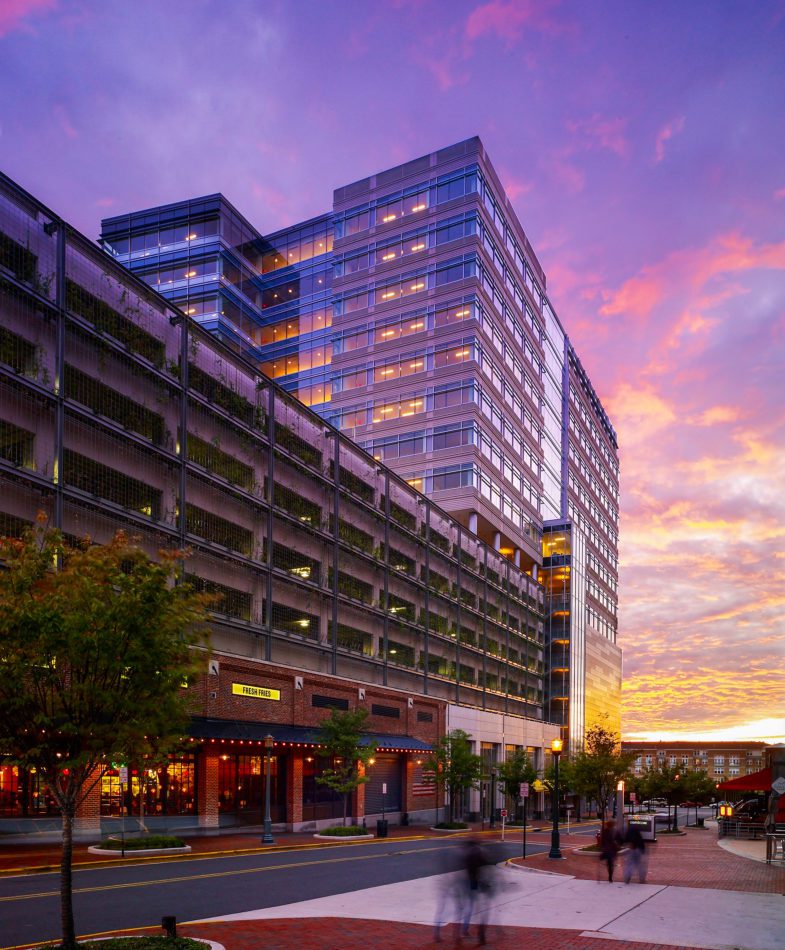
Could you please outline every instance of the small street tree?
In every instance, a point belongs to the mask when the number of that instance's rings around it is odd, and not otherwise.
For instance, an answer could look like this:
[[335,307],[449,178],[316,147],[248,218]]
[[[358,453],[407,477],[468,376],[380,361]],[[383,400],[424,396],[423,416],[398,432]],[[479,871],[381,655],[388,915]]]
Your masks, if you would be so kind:
[[0,748],[6,759],[28,770],[36,769],[59,807],[62,819],[61,901],[61,945],[68,950],[76,946],[72,896],[72,837],[77,809],[97,783],[107,762],[142,755],[153,743],[159,752],[176,743],[188,727],[188,694],[180,687],[195,675],[201,655],[190,648],[206,640],[204,598],[187,587],[171,585],[182,552],[162,553],[160,562],[154,562],[121,532],[108,545],[69,546],[59,532],[44,527],[44,518],[20,540],[0,538],[0,644]]
[[482,762],[481,757],[472,753],[470,737],[464,730],[456,729],[442,737],[436,744],[426,763],[426,769],[432,770],[434,782],[449,794],[449,822],[453,823],[455,815],[455,804],[466,789],[478,787],[482,773]]
[[674,805],[674,831],[677,824],[677,814],[675,808],[685,793],[685,781],[689,773],[683,771],[682,767],[669,765],[663,761],[644,772],[644,780],[649,798],[662,798],[668,803],[668,810],[669,826],[671,821],[670,814],[670,808]]
[[585,749],[574,756],[571,761],[571,786],[574,792],[596,802],[600,818],[604,819],[614,797],[619,780],[625,779],[635,758],[635,753],[622,753],[619,735],[606,727],[605,722],[598,722],[587,730],[585,740]]
[[503,762],[498,766],[498,774],[504,790],[504,794],[514,800],[516,817],[521,799],[520,792],[520,784],[525,783],[532,785],[537,778],[537,770],[532,764],[526,752],[521,749],[517,749]]
[[330,717],[322,723],[319,741],[325,753],[332,757],[332,765],[315,780],[343,796],[343,825],[346,826],[348,799],[349,795],[357,788],[369,780],[365,772],[367,765],[376,752],[376,746],[368,741],[368,737],[364,732],[368,716],[367,710],[343,711],[332,709]]

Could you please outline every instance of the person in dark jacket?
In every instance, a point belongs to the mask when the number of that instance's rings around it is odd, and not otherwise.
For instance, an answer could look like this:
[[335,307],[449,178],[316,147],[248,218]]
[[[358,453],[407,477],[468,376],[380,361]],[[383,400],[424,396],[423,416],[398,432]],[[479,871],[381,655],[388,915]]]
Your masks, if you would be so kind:
[[629,824],[623,841],[627,846],[624,869],[624,884],[629,884],[635,871],[640,883],[645,883],[647,870],[646,845],[639,827]]
[[603,822],[600,837],[600,860],[607,865],[608,881],[612,884],[614,870],[616,859],[619,849],[619,844],[614,821],[608,820]]

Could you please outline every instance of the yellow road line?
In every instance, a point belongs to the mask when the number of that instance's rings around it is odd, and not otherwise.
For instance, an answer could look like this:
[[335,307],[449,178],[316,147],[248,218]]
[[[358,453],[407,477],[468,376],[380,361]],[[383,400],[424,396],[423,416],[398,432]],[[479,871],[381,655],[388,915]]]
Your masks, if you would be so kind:
[[[433,839],[432,835],[412,835],[403,837],[361,841],[341,841],[339,837],[333,842],[318,842],[287,845],[222,850],[163,856],[133,856],[133,852],[128,852],[125,858],[90,861],[74,862],[73,867],[74,872],[100,869],[150,865],[213,859],[226,857],[264,854],[287,853],[303,850],[325,850],[339,845],[347,847],[381,843],[385,844],[394,841],[406,842]],[[60,873],[60,864],[54,864],[0,869],[0,877],[43,875]],[[461,836],[460,832],[451,837]]]
[[[394,856],[394,851],[368,855],[356,855],[272,866],[231,870],[142,881],[78,888],[73,889],[73,895],[109,891],[116,889],[126,889],[192,881],[282,870],[298,869],[323,864],[345,863],[352,861],[362,861]],[[0,897],[0,903],[6,903],[59,896],[60,892],[57,890]],[[417,850],[411,853],[419,854],[442,849],[444,845],[437,847]]]

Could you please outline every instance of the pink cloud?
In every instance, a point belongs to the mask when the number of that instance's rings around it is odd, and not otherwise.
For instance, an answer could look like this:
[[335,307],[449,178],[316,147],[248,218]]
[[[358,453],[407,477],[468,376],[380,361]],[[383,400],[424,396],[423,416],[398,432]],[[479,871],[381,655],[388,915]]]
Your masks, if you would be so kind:
[[585,172],[570,160],[570,150],[563,149],[551,156],[547,167],[555,181],[570,193],[576,194],[582,191],[585,186]]
[[605,148],[615,153],[621,157],[625,157],[629,149],[629,144],[625,136],[626,119],[609,117],[596,113],[586,119],[576,120],[568,120],[566,124],[569,131],[575,134],[580,138],[582,146],[586,148]]
[[605,316],[622,315],[646,318],[668,295],[673,295],[685,289],[702,287],[713,277],[736,274],[755,269],[785,269],[785,242],[755,246],[752,240],[735,232],[717,236],[708,246],[696,249],[691,248],[677,250],[658,263],[644,267],[640,274],[626,281],[617,291],[605,292],[605,303],[599,310]]
[[493,34],[511,44],[520,39],[525,25],[529,25],[541,31],[548,32],[564,31],[569,26],[563,21],[552,20],[548,15],[548,11],[557,4],[550,0],[490,0],[474,9],[467,19],[465,27],[465,35],[471,42],[487,34]]
[[514,202],[520,197],[531,192],[534,186],[532,181],[526,181],[514,177],[506,171],[500,172],[504,189],[509,198]]
[[469,16],[466,23],[465,31],[468,38],[473,40],[487,33],[494,33],[501,38],[511,41],[519,39],[523,25],[534,15],[534,4],[520,0],[508,0],[492,0],[475,8]]
[[79,133],[73,125],[67,112],[63,106],[59,105],[54,105],[53,112],[56,120],[62,130],[69,139],[78,139]]
[[40,15],[57,7],[57,0],[4,0],[0,6],[0,38],[19,28],[24,28],[23,21],[33,15]]
[[655,145],[655,160],[658,164],[665,158],[665,143],[683,130],[686,120],[685,116],[680,116],[668,123],[660,129],[657,135]]
[[785,187],[779,189],[774,192],[774,196],[775,200],[781,200],[785,198]]

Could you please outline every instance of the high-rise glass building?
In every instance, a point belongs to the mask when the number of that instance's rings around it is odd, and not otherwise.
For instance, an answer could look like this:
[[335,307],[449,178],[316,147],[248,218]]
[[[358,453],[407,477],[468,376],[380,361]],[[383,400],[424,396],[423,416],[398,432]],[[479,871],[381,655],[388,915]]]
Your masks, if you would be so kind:
[[586,725],[606,714],[612,727],[620,724],[621,654],[617,646],[618,448],[615,431],[548,297],[546,276],[479,139],[472,138],[336,189],[331,212],[264,237],[220,194],[105,219],[101,234],[105,249],[229,345],[257,362],[261,369],[450,514],[462,526],[540,582],[546,590],[546,717],[561,725],[564,738],[580,745]]

